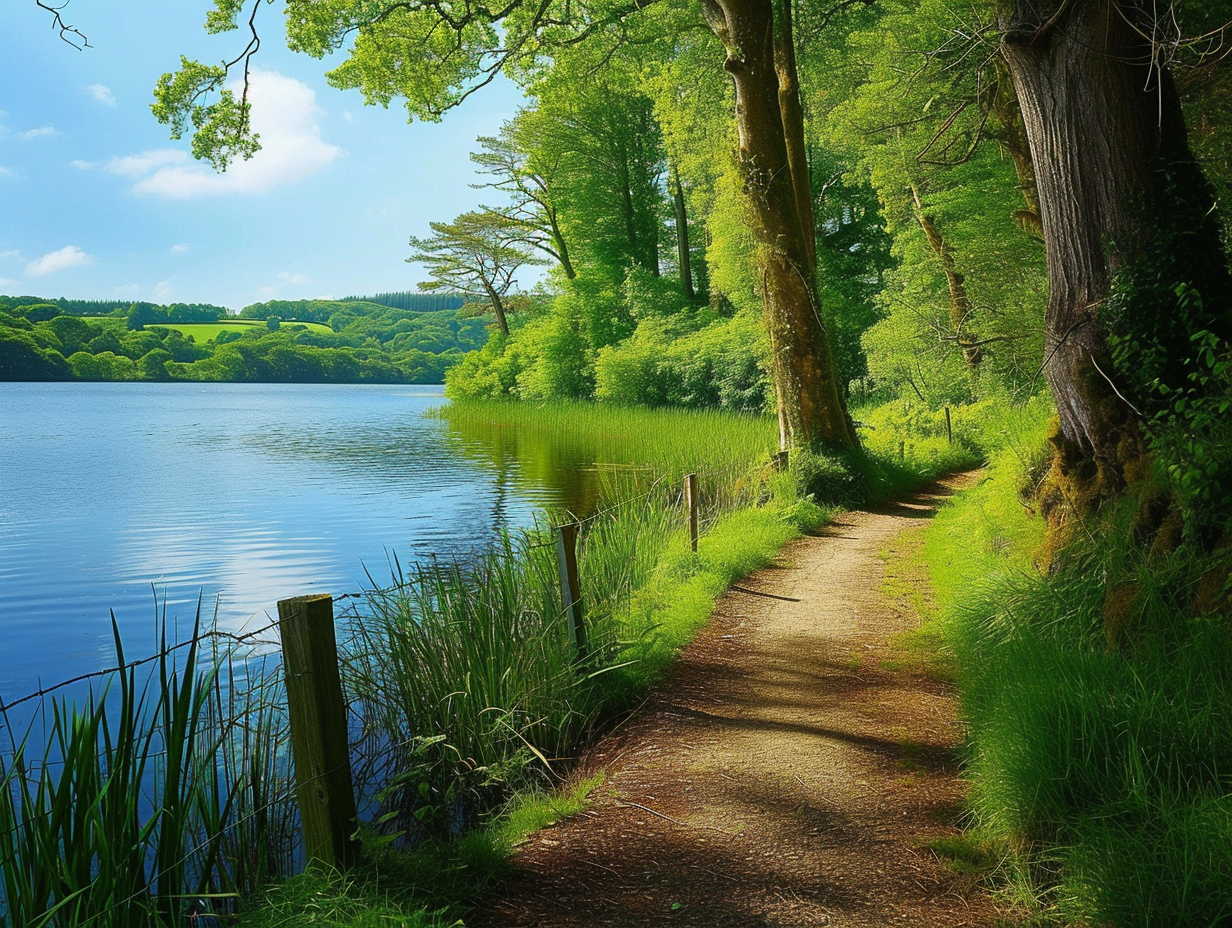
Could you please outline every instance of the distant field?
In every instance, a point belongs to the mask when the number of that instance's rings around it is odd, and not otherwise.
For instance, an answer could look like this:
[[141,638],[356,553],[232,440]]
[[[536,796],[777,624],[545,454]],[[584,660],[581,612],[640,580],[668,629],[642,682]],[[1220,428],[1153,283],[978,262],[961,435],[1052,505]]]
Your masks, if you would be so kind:
[[106,316],[82,316],[80,318],[93,324],[110,327],[122,331],[126,329],[127,325],[127,321],[124,317]]
[[[263,320],[230,320],[226,322],[185,324],[187,323],[152,324],[158,327],[176,331],[186,336],[192,335],[196,343],[201,344],[213,340],[222,332],[245,332],[255,328],[265,330],[267,323]],[[282,327],[303,327],[315,332],[332,333],[332,329],[327,325],[311,322],[283,321]]]

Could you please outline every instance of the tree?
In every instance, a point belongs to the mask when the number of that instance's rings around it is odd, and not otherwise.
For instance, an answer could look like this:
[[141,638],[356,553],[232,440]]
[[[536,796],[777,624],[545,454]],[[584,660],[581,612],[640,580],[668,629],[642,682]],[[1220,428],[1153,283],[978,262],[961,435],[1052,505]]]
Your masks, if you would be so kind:
[[1027,207],[1034,190],[1025,138],[1006,129],[1001,117],[1012,122],[1017,106],[985,2],[958,7],[943,0],[880,0],[808,34],[801,65],[815,82],[825,75],[825,91],[815,105],[818,142],[862,169],[876,189],[896,258],[877,297],[882,318],[866,338],[871,373],[878,389],[913,396],[933,406],[964,401],[999,389],[1030,390],[1041,364],[1045,274],[1043,250],[1037,237],[1022,230],[1037,227],[1037,214]]
[[1176,3],[1148,4],[1125,0],[1078,4],[1064,0],[1000,0],[1001,47],[1020,103],[1039,191],[1040,214],[1048,261],[1049,296],[1046,320],[1046,375],[1058,408],[1057,461],[1068,499],[1085,510],[1118,493],[1142,474],[1146,451],[1141,428],[1169,392],[1185,388],[1192,336],[1209,331],[1228,344],[1230,286],[1210,192],[1192,156],[1168,56],[1176,44],[1154,41],[1170,35],[1182,12]]
[[[781,428],[783,445],[825,443],[844,448],[859,447],[841,398],[813,276],[812,216],[789,0],[701,0],[706,21],[728,49],[724,66],[736,87],[741,169],[752,206]],[[320,58],[351,43],[347,59],[327,75],[337,87],[360,89],[369,102],[387,105],[396,97],[404,99],[409,116],[434,120],[504,72],[530,65],[543,50],[589,41],[598,36],[627,33],[631,23],[645,22],[645,0],[511,0],[495,9],[479,0],[383,2],[343,0],[330,3],[286,3],[288,45]],[[220,92],[228,66],[210,67],[185,60],[179,73],[164,75],[156,90],[155,115],[177,134],[194,126],[194,153],[223,166],[232,154],[250,154],[256,145],[247,122],[247,102]],[[207,25],[213,31],[236,29],[244,4],[238,0],[216,0]],[[253,41],[231,65],[247,65],[257,45]],[[673,10],[690,7],[681,0],[657,0]],[[253,17],[262,4],[252,0]]]
[[533,111],[523,109],[515,119],[505,123],[497,137],[481,137],[477,140],[482,150],[471,155],[471,159],[494,180],[476,187],[486,187],[502,191],[511,197],[508,206],[498,211],[510,221],[522,227],[525,233],[525,243],[549,255],[559,263],[567,279],[572,280],[577,276],[560,223],[556,192],[556,184],[560,171],[561,156],[537,142],[537,121]]
[[433,280],[418,285],[424,290],[442,289],[464,296],[478,297],[488,302],[502,334],[509,335],[505,298],[515,283],[514,275],[523,266],[545,263],[530,253],[521,227],[498,213],[472,211],[460,215],[452,223],[436,222],[429,223],[434,235],[425,238],[413,237],[409,240],[414,253],[407,261],[425,264]]
[[735,85],[740,170],[749,199],[763,287],[782,447],[810,446],[822,443],[841,448],[858,448],[858,441],[841,397],[828,336],[817,293],[813,210],[791,20],[791,0],[703,0],[707,22],[728,51],[724,65]]
[[665,151],[653,104],[640,85],[641,56],[595,46],[558,49],[527,77],[527,88],[537,105],[524,114],[525,130],[520,139],[532,161],[553,166],[554,200],[565,235],[574,244],[573,263],[582,274],[601,274],[617,284],[633,268],[641,268],[656,276],[660,273],[660,240],[666,212],[666,192],[662,182],[665,169]]

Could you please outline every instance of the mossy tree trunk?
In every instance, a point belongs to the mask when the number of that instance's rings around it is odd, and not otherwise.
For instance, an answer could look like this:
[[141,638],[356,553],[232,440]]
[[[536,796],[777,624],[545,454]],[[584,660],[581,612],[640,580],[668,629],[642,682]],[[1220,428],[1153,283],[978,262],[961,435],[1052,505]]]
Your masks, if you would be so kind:
[[822,317],[815,277],[814,223],[807,165],[804,156],[803,118],[791,39],[790,0],[703,0],[708,23],[728,51],[724,66],[735,84],[740,169],[750,204],[772,356],[772,368],[783,447],[829,446],[856,450],[859,444],[841,398],[828,333]]
[[[1001,0],[1002,50],[1013,80],[1030,145],[1047,254],[1049,298],[1046,315],[1045,373],[1058,409],[1057,462],[1071,508],[1089,510],[1118,493],[1139,474],[1146,454],[1139,417],[1113,364],[1103,310],[1116,271],[1165,243],[1146,217],[1170,213],[1168,176],[1177,170],[1194,171],[1177,93],[1168,71],[1156,65],[1149,39],[1151,23],[1142,5],[1121,0]],[[1220,247],[1217,240],[1188,243],[1188,247]],[[1160,318],[1157,326],[1165,330],[1170,321]]]

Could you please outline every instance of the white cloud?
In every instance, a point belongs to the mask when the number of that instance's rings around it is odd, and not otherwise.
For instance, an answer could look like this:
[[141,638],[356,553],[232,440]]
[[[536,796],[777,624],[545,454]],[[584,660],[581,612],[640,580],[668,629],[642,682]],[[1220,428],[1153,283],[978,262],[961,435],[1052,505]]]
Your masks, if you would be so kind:
[[155,285],[153,294],[156,299],[163,300],[167,300],[172,296],[173,290],[171,285],[175,278],[174,277],[166,280],[160,281]]
[[169,250],[172,254],[184,254],[192,250],[189,245],[184,243],[178,243],[171,246]]
[[59,135],[58,131],[51,125],[47,125],[20,133],[19,137],[24,140],[32,140],[38,138]]
[[287,272],[280,272],[277,276],[282,282],[294,286],[302,286],[311,282],[311,278],[303,274]]
[[123,157],[112,158],[107,165],[107,169],[113,173],[133,178],[139,178],[164,168],[169,165],[186,165],[192,160],[186,152],[175,149],[159,149]]
[[95,100],[108,106],[116,106],[117,102],[112,91],[107,86],[100,84],[94,84],[87,87],[86,90]]
[[113,290],[112,296],[117,297],[124,297],[139,298],[143,291],[142,285],[135,284],[127,284],[116,286]]
[[278,288],[273,286],[264,286],[257,289],[257,294],[262,297],[268,299],[276,294]]
[[0,260],[16,259],[20,259],[20,250],[8,250],[0,253]]
[[39,277],[70,268],[92,264],[94,259],[77,247],[70,245],[56,251],[48,253],[26,265],[24,274],[28,277]]
[[18,281],[13,279],[7,278],[0,278],[0,288],[8,288],[16,285]]
[[80,170],[88,170],[94,168],[98,163],[80,159],[75,159],[70,162],[72,166]]
[[326,168],[342,151],[339,147],[323,142],[317,118],[321,111],[316,105],[314,90],[301,82],[272,71],[252,71],[250,93],[253,126],[259,135],[262,148],[251,160],[236,160],[224,174],[218,174],[204,164],[193,161],[186,152],[178,149],[162,149],[111,160],[108,170],[136,179],[132,192],[176,199],[228,194],[249,195],[261,194],[281,185],[298,182]]
[[2,165],[0,165],[0,176],[8,176],[13,177],[17,176],[13,170]]

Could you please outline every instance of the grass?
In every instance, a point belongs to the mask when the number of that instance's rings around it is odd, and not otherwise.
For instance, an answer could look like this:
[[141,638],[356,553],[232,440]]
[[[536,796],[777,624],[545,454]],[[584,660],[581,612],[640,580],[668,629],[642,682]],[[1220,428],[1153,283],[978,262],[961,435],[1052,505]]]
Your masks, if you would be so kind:
[[[937,850],[963,868],[983,869],[1021,918],[1033,924],[1140,926],[1232,924],[1232,632],[1224,616],[1193,614],[1194,589],[1213,561],[1185,551],[1151,558],[1127,540],[1129,512],[1110,513],[1064,553],[1063,568],[1042,576],[1032,559],[1043,539],[1043,524],[1030,510],[1029,490],[1037,482],[1043,455],[1042,424],[1030,418],[1012,423],[985,479],[940,513],[925,535],[924,556],[931,569],[939,611],[931,627],[940,632],[955,664],[968,736],[966,764],[974,826],[966,846]],[[1132,580],[1136,593],[1125,620],[1133,631],[1124,647],[1110,648],[1103,617],[1109,590]]]
[[[223,332],[236,332],[241,333],[268,329],[265,320],[242,320],[238,319],[225,322],[213,323],[152,323],[151,327],[165,328],[193,338],[200,345],[214,340]],[[313,332],[332,334],[333,330],[328,326],[320,323],[286,320],[281,323],[281,327],[290,329],[301,327]]]
[[[3,874],[2,923],[17,928],[51,926],[180,925],[196,899],[233,899],[287,870],[292,859],[286,765],[278,762],[281,726],[272,717],[270,694],[261,685],[246,689],[224,654],[204,654],[196,642],[179,654],[168,653],[164,634],[162,653],[150,678],[142,681],[135,667],[113,674],[103,692],[91,693],[82,706],[52,700],[41,749],[34,748],[34,726],[0,760],[0,870]],[[115,629],[118,665],[124,665],[123,647]]]

